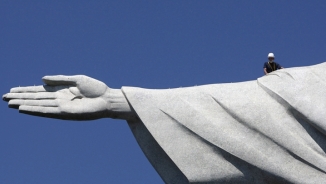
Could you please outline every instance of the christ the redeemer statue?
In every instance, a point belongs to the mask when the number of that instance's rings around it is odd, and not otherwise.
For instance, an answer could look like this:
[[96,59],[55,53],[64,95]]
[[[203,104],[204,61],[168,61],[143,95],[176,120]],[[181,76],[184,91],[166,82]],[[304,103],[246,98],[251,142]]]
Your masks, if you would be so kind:
[[326,63],[312,66],[282,69],[252,81],[236,83],[215,84],[192,87],[159,90],[130,87],[123,87],[119,89],[112,89],[102,82],[83,75],[69,76],[43,76],[44,85],[38,86],[13,88],[3,96],[4,100],[9,102],[9,107],[16,108],[23,113],[45,117],[72,120],[90,120],[102,118],[117,118],[127,120],[130,127],[141,148],[155,169],[166,183],[319,183],[326,183]]

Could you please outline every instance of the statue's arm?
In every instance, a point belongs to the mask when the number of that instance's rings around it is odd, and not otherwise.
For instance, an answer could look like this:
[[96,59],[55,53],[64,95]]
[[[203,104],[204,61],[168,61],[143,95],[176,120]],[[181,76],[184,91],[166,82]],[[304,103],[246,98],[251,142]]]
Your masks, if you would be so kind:
[[19,112],[32,115],[59,119],[80,120],[89,120],[103,118],[115,118],[128,120],[136,117],[135,113],[129,105],[125,97],[120,89],[112,89],[102,82],[92,78],[83,75],[67,76],[60,75],[56,76],[47,76],[43,77],[43,80],[46,85],[40,86],[18,87],[11,89],[9,93],[3,95],[3,100],[8,102],[9,107],[19,109]]
[[117,89],[110,89],[110,91],[107,99],[108,107],[108,117],[112,118],[123,119],[127,120],[134,119],[136,116],[135,112],[132,110],[129,104],[122,91],[123,90]]

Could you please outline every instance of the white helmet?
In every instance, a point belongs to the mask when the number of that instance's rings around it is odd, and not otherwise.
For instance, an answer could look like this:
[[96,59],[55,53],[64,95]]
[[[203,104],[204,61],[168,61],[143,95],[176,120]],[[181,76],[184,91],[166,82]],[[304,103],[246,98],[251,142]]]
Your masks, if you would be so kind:
[[273,53],[269,53],[268,56],[268,58],[275,58],[274,54]]

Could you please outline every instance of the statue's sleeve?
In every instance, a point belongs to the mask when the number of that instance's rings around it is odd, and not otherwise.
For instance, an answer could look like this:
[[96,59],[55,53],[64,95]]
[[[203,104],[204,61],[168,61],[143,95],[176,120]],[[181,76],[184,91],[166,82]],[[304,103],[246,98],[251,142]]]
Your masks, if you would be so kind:
[[[315,95],[308,90],[302,98],[306,98],[304,102],[299,102],[293,97],[295,85],[290,86],[291,77],[298,78],[290,69],[287,74],[283,74],[284,70],[280,70],[276,75],[268,75],[255,81],[227,84],[218,84],[193,87],[162,90],[156,90],[128,87],[122,87],[123,92],[132,108],[138,114],[138,119],[128,122],[131,129],[140,146],[151,163],[166,183],[192,183],[196,182],[203,183],[207,182],[226,183],[275,183],[279,182],[308,183],[321,183],[326,180],[326,169],[324,124],[322,118],[309,116],[310,108],[319,107],[324,107],[325,103],[318,101],[314,104],[309,104]],[[314,83],[314,90],[322,86],[318,77],[311,79]],[[297,85],[305,85],[304,80]],[[304,90],[304,86],[299,89]],[[286,84],[290,87],[285,88]]]

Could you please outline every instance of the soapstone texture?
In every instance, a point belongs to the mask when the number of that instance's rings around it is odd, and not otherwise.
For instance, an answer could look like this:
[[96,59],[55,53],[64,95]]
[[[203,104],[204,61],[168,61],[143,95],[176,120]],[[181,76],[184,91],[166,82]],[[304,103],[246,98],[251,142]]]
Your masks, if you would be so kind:
[[[170,173],[162,169],[161,164],[176,164],[180,176],[184,175],[190,183],[326,183],[326,134],[326,76],[324,72],[326,68],[326,62],[316,66],[284,69],[273,72],[254,81],[235,83],[217,84],[175,89],[155,90],[127,87],[121,88],[140,119],[138,125],[129,123],[142,149],[153,165],[166,183],[178,183],[168,181],[176,176],[175,170]],[[138,137],[144,135],[137,130],[136,126],[141,126],[142,132],[149,132],[148,138]],[[168,155],[169,159],[164,158],[164,162],[156,162],[163,159],[158,153],[162,151]],[[151,145],[158,145],[163,150],[149,149]],[[144,139],[153,139],[150,145]]]
[[316,183],[326,183],[326,74],[326,62],[318,65],[283,69],[275,71],[253,81],[235,83],[215,84],[191,87],[159,90],[155,89],[145,89],[133,87],[124,87],[120,90],[111,89],[101,82],[86,76],[55,76],[42,78],[47,86],[25,87],[13,88],[9,93],[4,95],[3,99],[9,102],[9,106],[28,114],[61,119],[88,120],[108,117],[126,119],[135,137],[144,153],[159,174],[166,183]]

